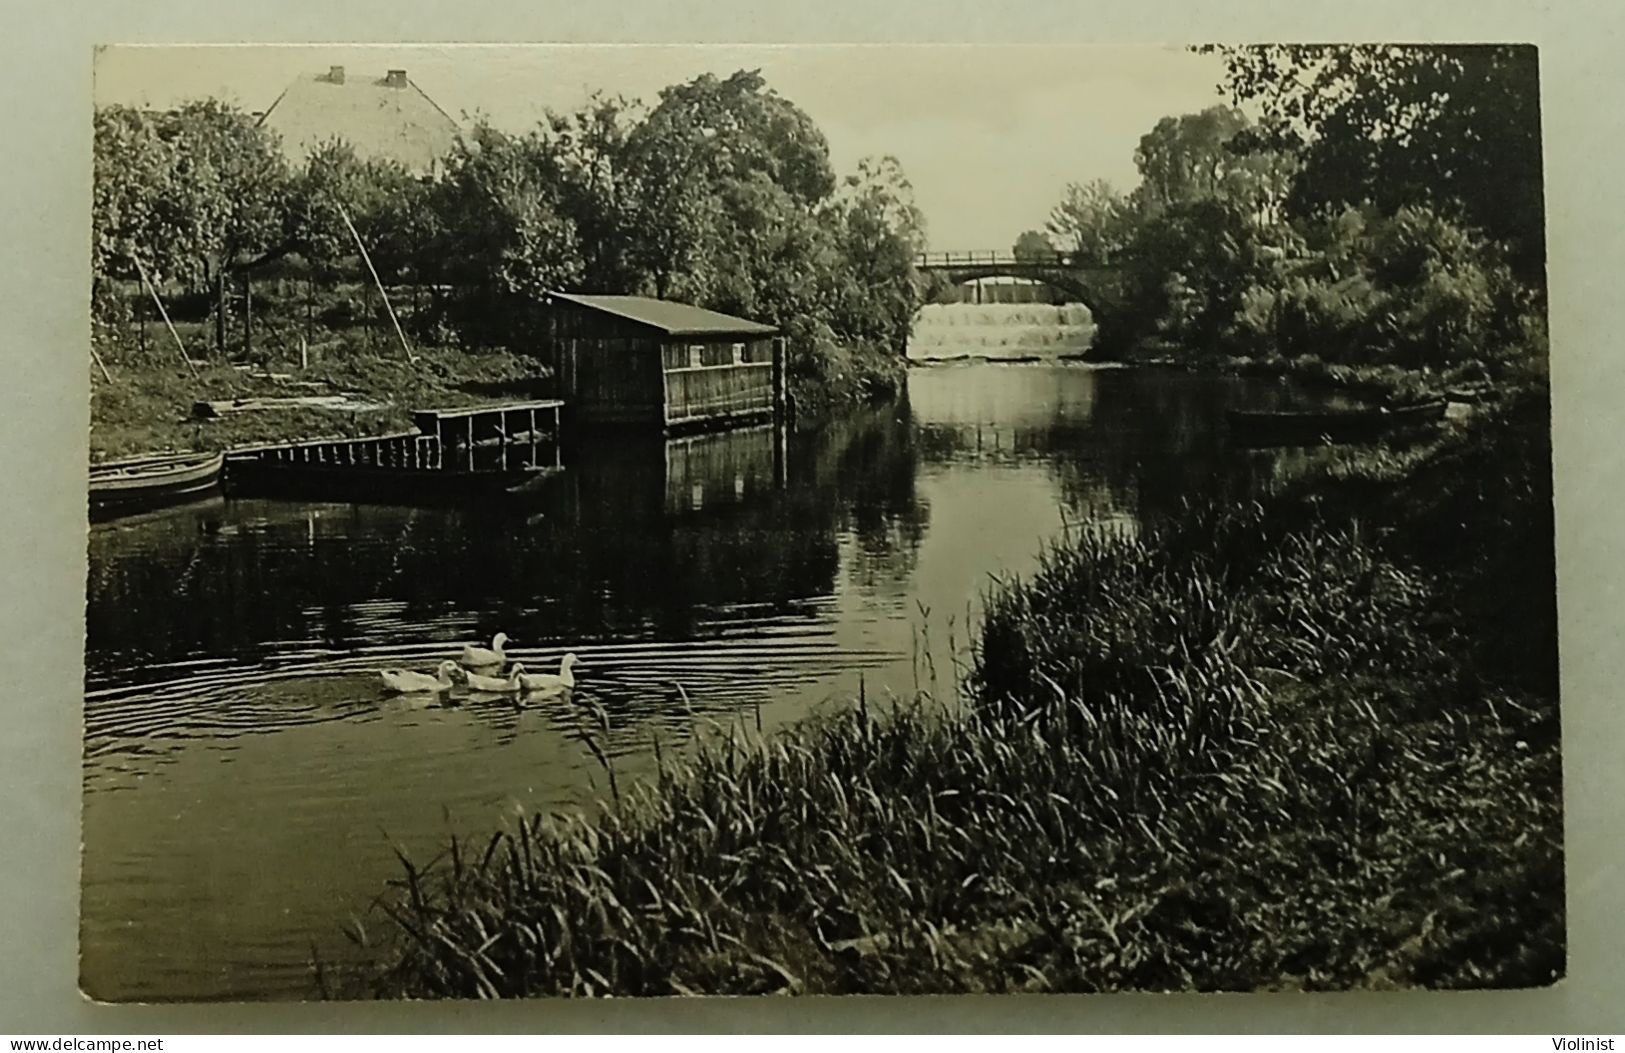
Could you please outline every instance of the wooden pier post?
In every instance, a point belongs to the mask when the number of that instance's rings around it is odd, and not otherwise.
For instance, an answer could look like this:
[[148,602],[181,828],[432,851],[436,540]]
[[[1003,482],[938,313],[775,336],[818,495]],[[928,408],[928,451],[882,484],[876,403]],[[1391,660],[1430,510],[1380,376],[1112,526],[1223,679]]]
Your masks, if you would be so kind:
[[785,341],[783,337],[774,337],[771,344],[773,416],[775,424],[783,424],[786,416],[787,392],[787,383],[785,355]]

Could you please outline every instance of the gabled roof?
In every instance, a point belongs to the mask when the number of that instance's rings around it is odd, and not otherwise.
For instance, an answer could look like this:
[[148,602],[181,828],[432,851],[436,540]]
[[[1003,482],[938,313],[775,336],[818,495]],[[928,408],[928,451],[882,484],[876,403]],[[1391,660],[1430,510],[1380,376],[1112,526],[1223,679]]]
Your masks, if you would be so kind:
[[295,164],[302,164],[312,150],[336,138],[348,142],[359,158],[395,160],[417,174],[431,174],[458,139],[459,125],[400,71],[381,77],[346,75],[338,66],[327,74],[304,75],[293,82],[262,116],[259,123],[280,136],[284,153]]
[[653,328],[669,336],[688,337],[711,336],[768,336],[777,334],[778,330],[773,326],[685,304],[646,297],[613,295],[587,295],[551,293],[549,298],[608,314]]

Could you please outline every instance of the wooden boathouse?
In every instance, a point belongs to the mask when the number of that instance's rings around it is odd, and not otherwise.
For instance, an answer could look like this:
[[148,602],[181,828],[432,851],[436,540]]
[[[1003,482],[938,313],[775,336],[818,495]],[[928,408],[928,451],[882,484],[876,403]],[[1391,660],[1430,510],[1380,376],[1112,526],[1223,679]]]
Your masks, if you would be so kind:
[[550,342],[558,394],[573,422],[585,425],[609,424],[655,426],[670,434],[782,419],[786,401],[784,343],[776,327],[680,303],[638,296],[553,294],[548,295]]

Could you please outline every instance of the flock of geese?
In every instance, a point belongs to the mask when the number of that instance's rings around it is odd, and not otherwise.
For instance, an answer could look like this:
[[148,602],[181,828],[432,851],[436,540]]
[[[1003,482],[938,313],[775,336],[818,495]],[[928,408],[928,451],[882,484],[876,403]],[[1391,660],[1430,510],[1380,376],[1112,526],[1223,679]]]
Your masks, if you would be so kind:
[[466,645],[458,661],[442,661],[434,674],[400,669],[380,670],[379,675],[385,691],[396,694],[443,693],[452,689],[460,680],[471,691],[518,696],[523,695],[539,700],[560,696],[572,691],[575,685],[573,669],[579,660],[574,653],[566,654],[561,661],[559,674],[528,674],[521,663],[515,662],[506,676],[499,675],[507,660],[503,649],[509,637],[504,633],[497,633],[490,648],[473,644]]

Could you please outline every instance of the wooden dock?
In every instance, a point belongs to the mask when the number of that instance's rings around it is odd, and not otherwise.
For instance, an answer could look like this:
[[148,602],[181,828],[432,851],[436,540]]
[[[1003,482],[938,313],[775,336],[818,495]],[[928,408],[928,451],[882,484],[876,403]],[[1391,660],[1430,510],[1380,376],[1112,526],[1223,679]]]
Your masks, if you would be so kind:
[[415,429],[371,436],[326,438],[238,447],[226,454],[226,475],[233,488],[281,492],[319,492],[330,497],[375,498],[451,497],[504,491],[563,471],[559,441],[562,403],[557,399],[414,411]]
[[498,445],[537,441],[542,438],[558,440],[563,404],[561,400],[548,399],[477,406],[419,410],[412,414],[419,433],[435,436],[443,447]]
[[438,442],[418,431],[402,431],[388,434],[351,438],[330,438],[237,447],[227,451],[227,463],[260,462],[277,464],[438,470],[444,467],[444,452]]

